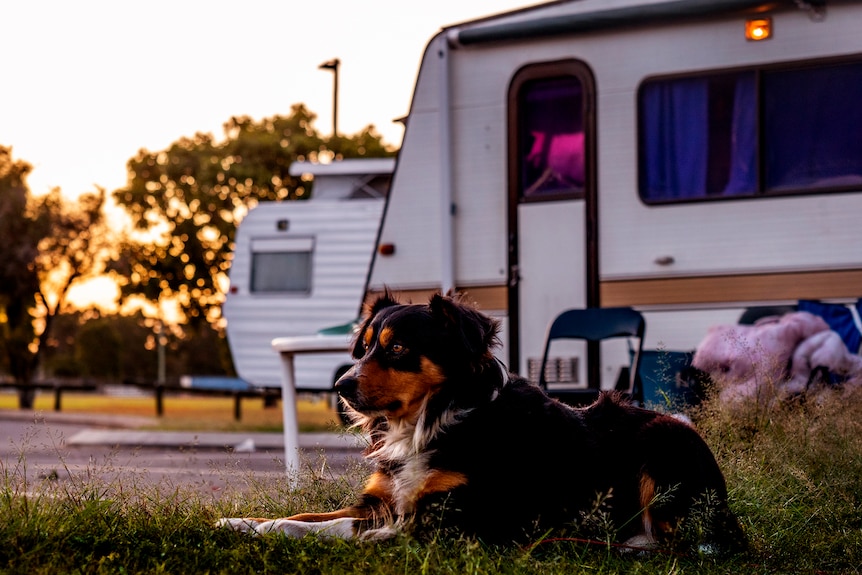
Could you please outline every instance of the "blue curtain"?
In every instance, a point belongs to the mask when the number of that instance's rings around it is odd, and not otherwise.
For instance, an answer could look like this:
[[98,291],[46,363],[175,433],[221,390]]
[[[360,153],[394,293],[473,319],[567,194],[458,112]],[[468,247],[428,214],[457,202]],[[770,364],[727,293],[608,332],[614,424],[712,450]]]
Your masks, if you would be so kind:
[[729,181],[722,195],[753,194],[757,192],[757,103],[755,74],[752,72],[739,75],[736,82],[733,109],[733,124],[731,128],[731,157]]
[[641,104],[641,118],[643,122],[643,177],[641,194],[645,200],[659,200],[701,197],[705,195],[707,163],[708,129],[708,81],[704,79],[685,79],[650,83],[643,88]]
[[[641,194],[646,201],[703,198],[709,193],[725,195],[755,194],[757,190],[757,100],[755,72],[744,72],[729,77],[723,76],[720,83],[725,86],[730,82],[730,91],[710,85],[717,77],[690,78],[656,81],[644,86],[641,96]],[[721,189],[707,189],[710,170],[725,174],[727,183]],[[733,111],[727,116],[711,117],[710,104],[712,98]],[[728,161],[709,146],[730,150]]]
[[[649,201],[701,198],[709,194],[730,196],[758,194],[758,165],[761,159],[764,165],[763,184],[766,191],[862,186],[862,62],[851,62],[806,68],[762,71],[759,88],[755,71],[690,78],[651,81],[643,86],[640,98],[640,188],[643,199]],[[762,111],[760,128],[763,144],[761,149],[758,142],[759,107]]]

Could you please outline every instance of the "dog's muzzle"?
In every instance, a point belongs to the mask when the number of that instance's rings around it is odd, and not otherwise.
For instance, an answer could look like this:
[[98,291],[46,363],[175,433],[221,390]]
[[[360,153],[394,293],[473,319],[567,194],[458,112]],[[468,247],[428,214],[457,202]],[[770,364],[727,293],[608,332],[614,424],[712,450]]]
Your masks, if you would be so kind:
[[355,402],[357,398],[358,386],[358,380],[353,375],[352,369],[346,373],[334,383],[334,389],[338,394],[341,397],[349,403]]

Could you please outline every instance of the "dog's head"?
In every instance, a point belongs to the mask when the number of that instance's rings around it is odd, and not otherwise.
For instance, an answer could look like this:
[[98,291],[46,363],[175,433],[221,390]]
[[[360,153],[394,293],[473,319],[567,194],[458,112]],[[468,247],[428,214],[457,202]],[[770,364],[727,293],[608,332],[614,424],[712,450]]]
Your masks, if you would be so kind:
[[384,418],[390,421],[399,420],[414,421],[430,399],[440,394],[456,397],[460,394],[470,393],[469,388],[478,384],[479,376],[494,361],[492,351],[497,343],[498,323],[455,298],[435,294],[427,304],[400,304],[387,292],[370,306],[367,317],[357,334],[352,353],[356,364],[336,382],[336,389],[344,402],[363,420]]

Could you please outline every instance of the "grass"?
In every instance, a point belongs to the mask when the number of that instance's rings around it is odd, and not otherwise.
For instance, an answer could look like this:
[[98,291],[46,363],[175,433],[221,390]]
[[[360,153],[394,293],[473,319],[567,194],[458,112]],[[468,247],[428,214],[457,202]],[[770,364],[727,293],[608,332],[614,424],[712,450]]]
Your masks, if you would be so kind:
[[[264,407],[263,400],[255,398],[243,400],[241,406],[241,421],[236,421],[233,416],[234,400],[230,397],[167,395],[164,400],[164,417],[156,418],[155,401],[153,397],[123,397],[78,393],[67,393],[62,396],[62,413],[83,413],[123,415],[133,417],[152,418],[152,423],[145,428],[158,430],[280,432],[282,428],[282,411],[280,402],[274,407]],[[297,405],[298,420],[301,431],[318,431],[331,430],[338,419],[336,411],[324,397],[307,396],[299,399]],[[43,393],[36,396],[35,411],[52,412],[54,405],[54,393]],[[17,409],[17,397],[14,393],[0,394],[0,409]]]
[[728,480],[732,506],[751,541],[751,550],[743,555],[722,559],[705,556],[656,553],[644,556],[623,554],[607,546],[570,541],[541,542],[525,547],[493,547],[468,539],[439,537],[421,542],[405,537],[382,543],[361,543],[313,539],[291,540],[280,536],[252,537],[211,527],[220,516],[282,516],[301,511],[335,509],[351,501],[360,488],[366,471],[361,466],[337,477],[316,465],[309,466],[295,489],[285,480],[262,480],[250,474],[216,498],[180,487],[120,482],[100,483],[98,472],[74,472],[72,480],[27,482],[25,449],[18,461],[2,463],[0,478],[0,571],[14,573],[437,573],[569,574],[766,573],[859,573],[862,562],[862,392],[849,396],[822,396],[787,405],[766,406],[751,404],[731,409],[710,401],[690,414],[712,448]]
[[788,572],[862,572],[862,389],[850,394],[815,394],[804,400],[769,406],[750,402],[734,408],[718,407],[717,403],[707,404],[697,418],[724,471],[738,511],[746,526],[755,548],[761,552],[764,559]]

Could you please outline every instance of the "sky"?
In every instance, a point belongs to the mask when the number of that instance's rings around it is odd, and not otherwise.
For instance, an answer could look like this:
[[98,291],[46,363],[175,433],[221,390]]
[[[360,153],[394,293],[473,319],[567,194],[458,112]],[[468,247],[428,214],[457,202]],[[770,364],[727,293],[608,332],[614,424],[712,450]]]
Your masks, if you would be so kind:
[[535,3],[528,0],[439,0],[417,3],[400,0],[327,0],[323,1],[271,0],[5,0],[0,11],[0,50],[4,61],[0,94],[0,145],[13,147],[13,157],[29,162],[34,168],[28,180],[31,191],[38,195],[58,186],[70,197],[104,186],[109,192],[126,184],[125,163],[141,149],[162,150],[181,137],[205,131],[222,138],[222,124],[232,116],[247,115],[255,119],[289,113],[291,104],[302,103],[319,116],[315,125],[322,134],[331,133],[333,73],[317,66],[333,58],[340,58],[338,123],[340,133],[352,134],[373,123],[388,144],[400,145],[403,129],[392,121],[407,114],[420,62],[427,43],[441,27]]

